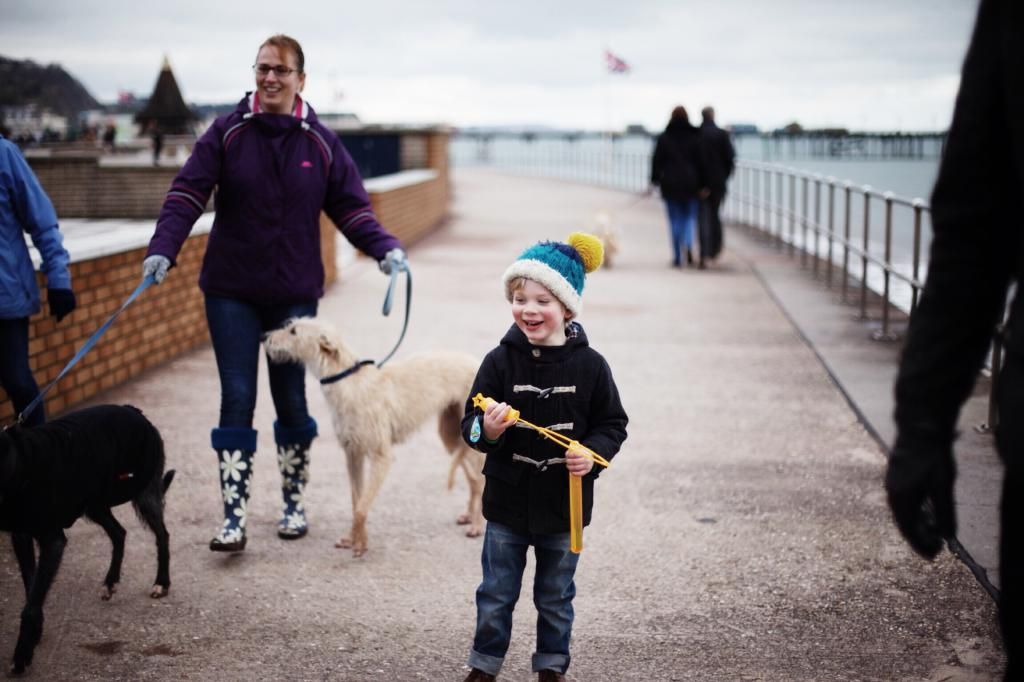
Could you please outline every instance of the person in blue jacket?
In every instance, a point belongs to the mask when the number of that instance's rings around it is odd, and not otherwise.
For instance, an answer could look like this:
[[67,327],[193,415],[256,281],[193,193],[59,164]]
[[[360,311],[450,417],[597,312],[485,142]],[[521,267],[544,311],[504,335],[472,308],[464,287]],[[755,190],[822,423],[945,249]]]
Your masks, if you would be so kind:
[[[47,279],[47,296],[50,312],[59,322],[74,310],[76,302],[72,289],[68,254],[64,247],[53,205],[16,146],[0,134],[0,383],[12,402],[16,413],[20,415],[38,394],[39,390],[30,369],[28,348],[29,318],[41,309],[40,295],[33,265],[24,236],[27,232],[42,258],[42,269]],[[30,427],[45,422],[44,407],[41,403],[24,416],[24,423]]]
[[[323,293],[324,273],[321,258],[319,216],[323,210],[356,248],[377,260],[385,274],[404,265],[405,255],[398,240],[378,223],[355,165],[336,135],[320,123],[301,93],[306,79],[302,47],[291,37],[276,34],[261,44],[253,67],[256,88],[242,99],[234,112],[217,119],[198,141],[167,194],[143,264],[143,274],[162,282],[216,186],[214,219],[199,278],[221,384],[221,406],[218,426],[212,430],[211,442],[219,461],[224,520],[209,549],[216,551],[242,551],[246,544],[246,515],[258,432],[252,428],[261,336],[294,317],[315,315]],[[268,363],[270,387],[277,416],[274,426],[284,503],[277,534],[284,539],[300,538],[308,532],[302,494],[308,481],[309,447],[318,430],[307,411],[303,365]]]

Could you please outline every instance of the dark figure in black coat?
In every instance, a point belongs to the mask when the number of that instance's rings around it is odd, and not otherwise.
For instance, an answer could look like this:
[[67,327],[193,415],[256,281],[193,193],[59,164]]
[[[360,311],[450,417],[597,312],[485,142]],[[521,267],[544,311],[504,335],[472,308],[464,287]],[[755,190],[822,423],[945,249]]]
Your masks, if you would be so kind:
[[934,233],[927,279],[919,306],[912,317],[895,390],[897,435],[888,466],[886,486],[895,521],[913,549],[930,559],[940,551],[943,539],[955,535],[953,442],[959,410],[971,391],[1004,308],[1009,287],[1018,284],[1006,328],[1006,360],[997,379],[998,424],[995,441],[1005,468],[1001,507],[1000,576],[1000,620],[1007,657],[1006,680],[1024,678],[1021,637],[1024,528],[1024,302],[1020,288],[1024,269],[1024,44],[1024,5],[1016,0],[983,0],[964,66],[954,116],[932,201]]
[[735,161],[735,152],[729,133],[716,125],[714,119],[715,113],[713,107],[705,107],[702,111],[703,120],[699,130],[705,146],[705,153],[709,194],[702,202],[699,215],[700,263],[702,268],[707,260],[716,258],[720,254],[723,243],[723,232],[720,211],[721,205],[725,197],[727,182],[734,169]]
[[700,199],[709,194],[705,156],[699,130],[690,124],[685,107],[678,106],[673,109],[671,118],[663,134],[658,137],[652,158],[651,184],[660,187],[662,197],[665,202],[669,220],[671,242],[673,251],[673,266],[681,268],[684,249],[688,265],[693,263],[692,247]]
[[[20,674],[31,664],[34,650],[42,634],[44,600],[58,571],[66,542],[64,531],[83,515],[102,526],[114,546],[101,597],[109,600],[119,582],[126,532],[111,513],[112,507],[131,501],[140,518],[156,534],[158,569],[151,597],[164,597],[169,589],[169,535],[163,521],[163,498],[175,471],[164,472],[165,455],[162,440],[156,428],[135,407],[106,405],[84,409],[32,428],[16,426],[0,432],[0,530],[12,532],[12,541],[28,598],[21,615],[21,626],[10,672]],[[37,564],[33,540],[40,546]]]

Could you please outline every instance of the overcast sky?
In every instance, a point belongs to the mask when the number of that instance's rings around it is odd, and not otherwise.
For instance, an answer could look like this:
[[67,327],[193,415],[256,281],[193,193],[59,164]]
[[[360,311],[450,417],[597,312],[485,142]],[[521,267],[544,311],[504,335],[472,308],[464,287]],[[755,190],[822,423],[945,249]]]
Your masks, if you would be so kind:
[[[181,0],[157,3],[115,0],[0,0],[0,56],[61,64],[102,101],[114,101],[121,89],[148,97],[166,54],[187,102],[233,102],[254,85],[251,68],[259,44],[272,33],[285,32],[302,42],[306,57],[306,99],[319,111],[350,111],[366,122],[472,125],[532,124],[591,129],[637,123],[660,130],[674,105],[682,104],[695,113],[707,103],[716,106],[720,123],[751,123],[770,129],[795,120],[806,126],[837,126],[867,130],[931,130],[947,128],[977,4],[974,0],[707,0],[523,0],[495,2],[484,0],[288,0],[232,2]],[[603,55],[607,47],[632,66],[629,75],[607,75]]]

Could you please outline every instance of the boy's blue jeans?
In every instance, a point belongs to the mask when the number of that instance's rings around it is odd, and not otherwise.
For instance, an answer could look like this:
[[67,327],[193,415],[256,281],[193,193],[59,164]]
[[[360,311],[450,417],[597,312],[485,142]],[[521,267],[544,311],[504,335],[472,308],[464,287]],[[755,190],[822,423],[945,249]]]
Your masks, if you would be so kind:
[[488,521],[486,528],[482,556],[483,579],[476,593],[477,623],[473,646],[468,662],[470,666],[494,675],[498,674],[510,643],[513,611],[520,594],[528,547],[533,544],[536,561],[534,601],[538,613],[536,650],[531,661],[534,672],[549,669],[564,673],[570,664],[569,646],[574,614],[572,603],[575,593],[574,576],[579,556],[569,550],[569,533],[546,535],[519,533],[504,525]]
[[[205,305],[208,324],[215,354],[221,387],[220,427],[250,429],[252,424],[257,395],[258,366],[262,334],[281,327],[290,318],[304,316],[316,316],[317,301],[298,304],[259,305],[229,298],[206,296]],[[304,385],[305,367],[297,363],[270,363],[268,374],[273,401],[280,424],[287,428],[303,428],[309,423]]]
[[669,222],[673,253],[673,264],[678,266],[682,264],[682,259],[685,254],[685,250],[689,250],[693,246],[695,226],[699,204],[697,199],[682,201],[671,200],[665,199]]

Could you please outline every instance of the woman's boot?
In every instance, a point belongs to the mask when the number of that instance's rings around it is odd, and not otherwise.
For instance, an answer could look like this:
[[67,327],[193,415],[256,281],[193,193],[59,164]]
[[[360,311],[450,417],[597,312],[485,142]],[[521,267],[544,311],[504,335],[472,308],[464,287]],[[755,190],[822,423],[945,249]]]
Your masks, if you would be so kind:
[[211,441],[218,456],[220,473],[219,478],[223,503],[224,518],[220,532],[209,544],[212,551],[234,552],[244,550],[246,543],[246,520],[252,473],[253,457],[256,444],[256,431],[244,428],[218,428],[213,430]]
[[278,536],[283,539],[297,539],[306,535],[308,528],[303,500],[305,487],[309,479],[309,450],[312,440],[317,434],[317,423],[311,417],[305,426],[297,428],[284,427],[277,421],[274,425],[278,456],[278,464],[282,479],[283,513],[278,525]]

